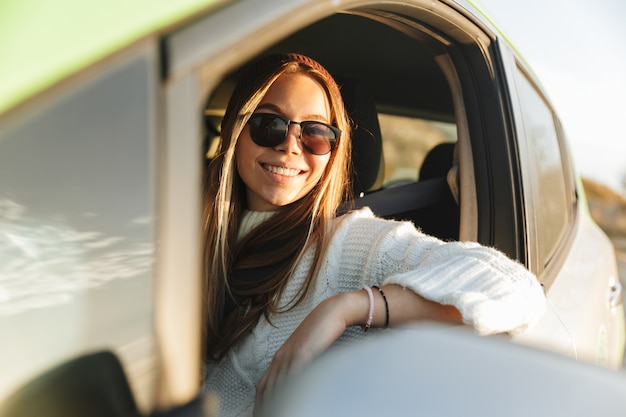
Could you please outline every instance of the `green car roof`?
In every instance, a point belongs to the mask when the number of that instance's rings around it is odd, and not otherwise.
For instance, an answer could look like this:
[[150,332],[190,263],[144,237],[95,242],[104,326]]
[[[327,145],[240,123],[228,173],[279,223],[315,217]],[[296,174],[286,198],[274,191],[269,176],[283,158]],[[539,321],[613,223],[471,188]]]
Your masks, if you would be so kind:
[[222,1],[216,0],[1,0],[0,5],[0,115],[22,101],[63,79],[70,74],[139,39],[191,16]]
[[[109,54],[146,36],[155,33],[217,5],[229,3],[233,0],[0,0],[0,115],[19,103],[49,87],[73,73],[101,59]],[[465,0],[471,5],[493,24],[492,20],[481,5],[480,0]]]

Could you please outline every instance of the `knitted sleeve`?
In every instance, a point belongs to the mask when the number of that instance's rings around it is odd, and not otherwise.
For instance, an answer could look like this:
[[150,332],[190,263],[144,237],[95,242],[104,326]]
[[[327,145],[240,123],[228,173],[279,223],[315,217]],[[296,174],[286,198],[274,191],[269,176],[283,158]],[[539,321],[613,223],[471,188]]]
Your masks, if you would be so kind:
[[[474,327],[479,334],[510,333],[521,333],[543,315],[546,301],[542,288],[535,276],[522,265],[512,260],[497,250],[471,242],[445,242],[424,234],[407,222],[393,222],[376,218],[366,212],[360,221],[353,222],[350,229],[358,235],[365,230],[377,231],[365,241],[369,243],[368,258],[365,262],[368,273],[374,275],[371,282],[386,284],[396,284],[415,292],[428,300],[456,307],[462,315],[465,323]],[[380,222],[385,222],[386,227],[372,227]]]

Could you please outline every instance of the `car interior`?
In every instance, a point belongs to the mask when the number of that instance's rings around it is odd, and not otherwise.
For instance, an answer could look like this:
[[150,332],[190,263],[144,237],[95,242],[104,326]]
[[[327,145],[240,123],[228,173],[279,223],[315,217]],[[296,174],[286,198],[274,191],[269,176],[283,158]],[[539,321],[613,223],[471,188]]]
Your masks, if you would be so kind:
[[[319,21],[295,33],[264,51],[258,56],[278,52],[296,52],[311,56],[328,68],[339,84],[349,115],[353,122],[353,165],[352,184],[354,200],[345,202],[343,210],[368,206],[378,215],[388,218],[411,221],[425,232],[445,240],[472,239],[474,235],[469,221],[461,233],[461,203],[471,201],[471,186],[465,199],[460,198],[462,155],[472,153],[458,149],[460,141],[468,142],[468,135],[458,130],[460,116],[455,101],[461,100],[446,49],[440,41],[426,31],[378,21],[356,14],[340,13]],[[205,149],[209,160],[216,150],[219,139],[219,125],[230,94],[239,74],[235,71],[210,95],[205,108]],[[465,163],[466,169],[471,169],[471,163]],[[361,39],[376,39],[366,43]]]

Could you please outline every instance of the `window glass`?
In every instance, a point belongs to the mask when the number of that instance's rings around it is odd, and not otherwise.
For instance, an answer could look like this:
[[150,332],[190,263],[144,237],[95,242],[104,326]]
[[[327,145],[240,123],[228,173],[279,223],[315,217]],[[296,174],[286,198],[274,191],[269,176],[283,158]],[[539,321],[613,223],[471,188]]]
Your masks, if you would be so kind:
[[420,168],[429,150],[441,143],[457,142],[456,124],[383,113],[379,113],[379,120],[383,142],[383,150],[385,161],[384,186],[389,186],[418,181]]
[[[103,348],[114,349],[127,364],[129,358],[145,358],[154,352],[152,329],[152,283],[154,264],[154,239],[155,215],[151,160],[155,134],[155,61],[152,55],[140,53],[138,57],[131,57],[83,74],[3,120],[0,127],[0,331],[2,335],[20,335],[18,343],[0,343],[0,355],[9,359],[3,367],[0,394],[10,386],[3,386],[31,372],[36,372],[82,352]],[[131,367],[125,368],[132,378],[134,371],[147,372]]]
[[540,264],[545,266],[556,249],[560,240],[564,233],[570,217],[570,202],[568,201],[567,184],[556,126],[551,110],[529,81],[522,73],[518,72],[517,83],[523,114],[523,120],[530,157],[529,163],[530,171],[530,176],[533,180],[533,204],[535,209],[537,236]]

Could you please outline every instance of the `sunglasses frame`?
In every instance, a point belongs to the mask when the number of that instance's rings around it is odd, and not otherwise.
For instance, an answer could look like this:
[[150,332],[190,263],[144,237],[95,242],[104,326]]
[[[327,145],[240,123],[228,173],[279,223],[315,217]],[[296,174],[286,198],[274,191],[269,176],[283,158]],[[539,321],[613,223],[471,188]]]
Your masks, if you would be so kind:
[[[274,147],[283,143],[287,137],[290,124],[295,124],[300,126],[300,134],[297,136],[304,150],[309,153],[315,155],[325,155],[333,151],[342,133],[340,129],[324,122],[316,121],[299,121],[301,122],[292,121],[285,117],[278,114],[270,113],[253,113],[247,122],[250,126],[250,136],[253,142],[258,145],[264,147]],[[328,139],[328,143],[330,147],[328,151],[323,153],[315,153],[306,142],[302,140],[303,134],[307,126],[313,124],[325,126],[334,133],[335,137],[334,139]],[[276,143],[272,143],[268,141],[259,140],[254,133],[255,128],[259,128],[260,124],[255,125],[257,119],[270,118],[279,119],[285,123],[285,129],[284,136],[280,142]]]

